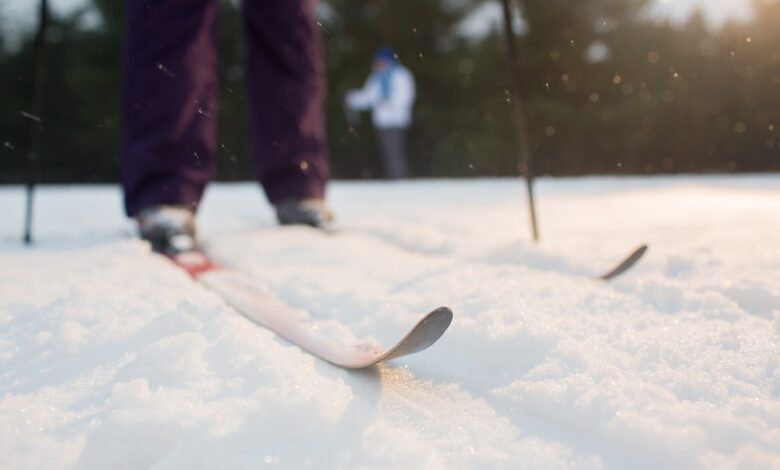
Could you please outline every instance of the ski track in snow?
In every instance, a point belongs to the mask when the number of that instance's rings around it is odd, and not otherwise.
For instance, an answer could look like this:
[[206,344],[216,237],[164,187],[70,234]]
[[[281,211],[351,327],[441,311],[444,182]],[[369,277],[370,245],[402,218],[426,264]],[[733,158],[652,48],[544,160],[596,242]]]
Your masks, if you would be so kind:
[[[36,215],[37,246],[26,249],[18,245],[23,203],[21,188],[0,188],[0,346],[0,468],[331,468],[778,468],[780,461],[780,182],[778,176],[542,179],[538,187],[542,245],[530,245],[521,183],[511,180],[334,183],[330,198],[340,220],[337,234],[327,234],[304,228],[274,228],[272,215],[253,184],[215,185],[208,191],[200,218],[203,238],[217,259],[251,275],[338,335],[373,338],[385,344],[398,338],[423,313],[444,304],[455,311],[455,322],[442,340],[427,351],[373,369],[349,372],[319,361],[246,320],[132,237],[132,225],[121,216],[119,189],[107,186],[47,187],[40,192]],[[592,279],[645,241],[651,250],[632,270],[608,284]]]

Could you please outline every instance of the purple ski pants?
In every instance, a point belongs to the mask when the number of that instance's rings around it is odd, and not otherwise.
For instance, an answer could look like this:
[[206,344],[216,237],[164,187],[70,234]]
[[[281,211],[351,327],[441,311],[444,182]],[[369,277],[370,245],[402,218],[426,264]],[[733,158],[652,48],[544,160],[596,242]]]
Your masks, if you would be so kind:
[[[127,214],[133,216],[145,208],[161,204],[186,205],[196,209],[206,185],[215,173],[218,86],[217,71],[217,24],[218,0],[129,0],[125,52],[121,173]],[[272,204],[288,198],[323,197],[328,174],[323,107],[325,89],[319,32],[314,15],[315,0],[244,0],[243,12],[250,132],[257,177]]]

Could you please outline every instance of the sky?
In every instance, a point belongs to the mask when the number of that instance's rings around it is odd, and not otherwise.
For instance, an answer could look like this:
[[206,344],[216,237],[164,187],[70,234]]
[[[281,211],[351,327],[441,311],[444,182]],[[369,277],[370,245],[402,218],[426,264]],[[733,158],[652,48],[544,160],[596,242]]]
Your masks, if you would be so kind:
[[684,21],[690,13],[696,9],[701,9],[712,23],[717,24],[721,24],[731,18],[736,18],[742,20],[749,19],[751,13],[751,9],[749,0],[655,0],[651,9],[658,14],[664,15],[676,21]]
[[[731,19],[746,20],[750,19],[751,13],[750,0],[653,0],[649,5],[647,13],[652,16],[664,17],[675,23],[682,23],[697,9],[703,11],[710,23],[716,27]],[[499,2],[487,2],[461,24],[461,32],[467,36],[481,37],[501,22],[502,11]]]
[[[749,19],[751,13],[750,0],[654,0],[648,11],[654,15],[664,16],[676,22],[684,21],[691,12],[698,8],[702,10],[713,25],[719,25],[731,18],[742,19]],[[38,0],[3,0],[0,4],[0,14],[6,20],[0,26],[5,32],[13,33],[24,30],[34,24],[35,12],[38,5]],[[488,4],[467,23],[465,33],[472,32],[477,35],[482,30],[492,28],[497,14],[501,14],[496,1],[494,5]],[[85,4],[87,0],[49,0],[52,7],[57,13],[66,13],[74,11]]]

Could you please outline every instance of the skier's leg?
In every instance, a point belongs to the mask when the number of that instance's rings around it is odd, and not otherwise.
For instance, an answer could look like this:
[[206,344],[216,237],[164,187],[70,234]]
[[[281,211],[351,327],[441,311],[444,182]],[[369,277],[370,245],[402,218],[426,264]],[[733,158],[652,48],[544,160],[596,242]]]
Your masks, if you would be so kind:
[[397,161],[399,179],[408,177],[408,164],[406,152],[406,144],[407,128],[397,128],[396,133],[395,146],[394,150],[396,163]]
[[129,0],[128,5],[127,35],[125,49],[123,113],[123,140],[121,158],[122,181],[125,192],[125,204],[128,215],[135,216],[144,209],[161,205],[184,205],[194,210],[214,170],[213,158],[216,147],[216,112],[218,96],[216,38],[217,0]]
[[325,91],[325,74],[318,27],[314,15],[315,0],[246,0],[243,4],[246,42],[248,90],[251,132],[257,175],[271,203],[277,205],[288,200],[323,199],[329,171],[327,161],[323,106]]
[[403,178],[406,176],[406,164],[404,152],[405,138],[405,130],[401,128],[377,128],[376,130],[385,177],[392,180]]
[[375,127],[374,130],[376,138],[377,148],[378,146],[380,160],[383,172],[383,177],[386,179],[392,179],[390,175],[391,169],[388,164],[389,160],[389,128],[383,128]]

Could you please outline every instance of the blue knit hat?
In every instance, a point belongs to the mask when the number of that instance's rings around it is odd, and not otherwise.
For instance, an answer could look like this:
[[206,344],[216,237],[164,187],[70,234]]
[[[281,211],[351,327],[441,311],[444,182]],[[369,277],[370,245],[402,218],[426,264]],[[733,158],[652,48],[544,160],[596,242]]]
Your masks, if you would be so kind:
[[398,60],[396,56],[396,53],[394,49],[390,47],[382,47],[376,51],[375,55],[375,59],[385,60],[389,62],[397,62]]

